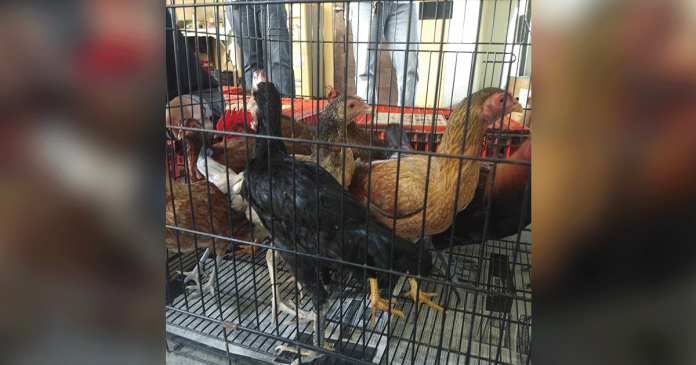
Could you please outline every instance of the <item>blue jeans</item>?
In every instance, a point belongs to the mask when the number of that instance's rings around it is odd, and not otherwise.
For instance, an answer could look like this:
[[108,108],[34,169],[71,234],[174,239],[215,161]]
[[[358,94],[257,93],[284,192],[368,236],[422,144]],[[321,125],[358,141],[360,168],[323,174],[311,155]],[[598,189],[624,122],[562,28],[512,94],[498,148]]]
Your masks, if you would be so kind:
[[231,5],[225,6],[226,15],[232,24],[235,42],[239,48],[242,55],[243,71],[246,84],[251,88],[253,72],[259,69],[264,69],[283,97],[293,97],[295,93],[295,83],[292,62],[292,57],[289,32],[287,26],[287,13],[284,5]]
[[[416,4],[403,1],[375,1],[371,2],[350,3],[349,15],[353,37],[353,47],[356,65],[356,93],[370,104],[378,104],[378,99],[376,94],[375,75],[378,57],[378,49],[384,36],[396,74],[398,90],[398,106],[413,107],[418,83],[418,53],[419,45],[417,17],[418,9]],[[407,74],[404,80],[404,68]]]

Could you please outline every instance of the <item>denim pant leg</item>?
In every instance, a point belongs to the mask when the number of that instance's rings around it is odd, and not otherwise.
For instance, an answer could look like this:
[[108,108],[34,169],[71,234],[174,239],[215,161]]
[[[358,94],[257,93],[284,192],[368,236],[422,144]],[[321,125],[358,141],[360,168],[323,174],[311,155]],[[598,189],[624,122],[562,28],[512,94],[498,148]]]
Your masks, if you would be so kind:
[[[409,107],[413,107],[415,103],[415,99],[419,77],[418,74],[418,57],[419,43],[417,17],[418,13],[418,9],[416,3],[411,4],[406,2],[390,2],[384,6],[389,10],[385,26],[385,39],[396,74],[398,89],[398,106]],[[404,81],[404,70],[407,72]],[[407,53],[407,41],[409,48]]]
[[356,94],[365,100],[370,104],[377,104],[378,101],[375,82],[375,78],[378,50],[381,43],[384,28],[381,6],[377,4],[377,8],[373,13],[373,3],[369,2],[360,2],[358,3],[350,3],[349,17],[353,36],[353,48],[355,61],[356,77]]
[[261,32],[265,34],[264,40],[266,41],[264,52],[267,56],[268,67],[266,69],[271,81],[274,83],[283,97],[293,97],[295,94],[295,82],[293,69],[291,48],[289,32],[287,26],[287,12],[284,4],[270,4],[268,5],[260,5],[264,8],[258,20]]
[[263,45],[262,41],[263,37],[257,21],[257,10],[260,10],[260,5],[229,5],[225,7],[228,18],[231,20],[234,33],[234,39],[241,53],[242,59],[242,70],[246,84],[250,90],[252,84],[253,72],[258,69],[264,69],[264,62]]

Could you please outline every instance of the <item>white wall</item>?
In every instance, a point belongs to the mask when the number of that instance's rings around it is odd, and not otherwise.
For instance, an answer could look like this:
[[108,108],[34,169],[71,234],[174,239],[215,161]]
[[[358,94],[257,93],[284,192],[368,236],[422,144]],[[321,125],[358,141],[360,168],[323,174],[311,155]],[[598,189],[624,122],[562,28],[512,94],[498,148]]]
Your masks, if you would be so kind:
[[[519,5],[524,6],[524,2],[504,0],[484,1],[479,41],[483,43],[499,43],[497,44],[481,44],[478,52],[485,52],[477,57],[474,84],[474,90],[492,86],[505,88],[508,79],[511,73],[516,74],[514,70],[510,72],[510,64],[511,56],[503,53],[510,52],[519,55],[520,46],[506,46],[500,43],[510,43],[514,41],[514,34]],[[503,61],[505,59],[506,63],[484,63],[488,61]],[[513,66],[519,63],[517,61]]]
[[444,81],[440,103],[440,107],[450,107],[456,105],[469,94],[469,86],[471,78],[471,66],[475,44],[479,13],[479,9],[481,5],[481,1],[455,1],[453,4],[453,13],[449,25],[448,44],[446,47]]
[[[511,73],[509,63],[485,63],[488,54],[488,61],[502,61],[504,57],[509,61],[512,57],[503,55],[505,51],[520,54],[520,46],[505,46],[504,43],[512,43],[515,39],[516,19],[518,15],[518,6],[525,7],[525,1],[509,0],[494,0],[476,1],[469,0],[465,1],[455,1],[453,5],[453,16],[449,23],[447,53],[444,59],[443,86],[439,106],[444,107],[453,107],[470,94],[469,84],[471,80],[472,68],[472,60],[474,65],[472,90],[475,91],[485,87],[492,86],[505,88],[510,73],[515,74],[520,62],[514,62]],[[481,15],[479,42],[486,44],[479,44],[477,57],[473,60],[472,53],[476,47],[473,45],[479,25],[479,8]],[[531,57],[527,61],[527,68],[531,69]],[[489,43],[500,43],[493,45]]]

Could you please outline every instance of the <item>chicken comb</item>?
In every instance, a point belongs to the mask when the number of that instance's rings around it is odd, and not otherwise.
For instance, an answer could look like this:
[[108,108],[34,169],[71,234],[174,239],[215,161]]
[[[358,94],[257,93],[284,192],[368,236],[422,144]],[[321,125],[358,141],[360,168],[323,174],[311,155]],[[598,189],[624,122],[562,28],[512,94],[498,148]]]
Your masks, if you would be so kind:
[[[250,128],[252,117],[251,113],[247,111],[246,113],[241,109],[234,109],[230,110],[227,110],[223,116],[216,125],[216,130],[221,131],[228,131],[241,133],[245,132],[245,123],[249,129]],[[236,138],[241,136],[226,135],[226,139]]]

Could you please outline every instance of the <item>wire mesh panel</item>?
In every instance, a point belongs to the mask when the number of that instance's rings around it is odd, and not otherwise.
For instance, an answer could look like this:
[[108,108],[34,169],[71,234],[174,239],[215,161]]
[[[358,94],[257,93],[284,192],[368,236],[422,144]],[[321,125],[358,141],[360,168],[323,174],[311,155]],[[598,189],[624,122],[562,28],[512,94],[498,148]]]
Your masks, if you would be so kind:
[[531,164],[530,1],[373,1],[327,2],[239,1],[227,2],[167,0],[167,83],[166,328],[168,337],[226,358],[229,363],[412,364],[531,364]]

